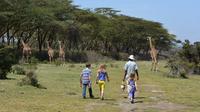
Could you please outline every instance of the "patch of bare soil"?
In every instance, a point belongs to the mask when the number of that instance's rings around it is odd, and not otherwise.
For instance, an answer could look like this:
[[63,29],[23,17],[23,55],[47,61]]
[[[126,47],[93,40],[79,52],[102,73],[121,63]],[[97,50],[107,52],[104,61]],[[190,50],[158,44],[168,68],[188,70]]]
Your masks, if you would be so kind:
[[94,111],[96,105],[97,106],[102,106],[106,104],[104,103],[100,103],[92,102],[94,103],[87,104],[85,108],[85,112],[90,112]]
[[[152,85],[139,85],[145,88],[145,92],[151,92],[154,94],[148,97],[148,99],[151,99],[151,102],[143,102],[143,97],[138,97],[137,96],[137,95],[139,96],[139,91],[137,94],[136,96],[135,103],[133,104],[130,103],[127,98],[125,100],[124,98],[120,101],[118,102],[120,107],[122,111],[123,112],[141,112],[148,111],[148,109],[158,110],[160,112],[164,111],[165,112],[174,112],[178,110],[183,110],[189,107],[180,104],[176,104],[171,102],[169,102],[164,98],[165,96],[165,91],[160,90],[159,87],[160,86]],[[126,95],[125,93],[124,95]]]

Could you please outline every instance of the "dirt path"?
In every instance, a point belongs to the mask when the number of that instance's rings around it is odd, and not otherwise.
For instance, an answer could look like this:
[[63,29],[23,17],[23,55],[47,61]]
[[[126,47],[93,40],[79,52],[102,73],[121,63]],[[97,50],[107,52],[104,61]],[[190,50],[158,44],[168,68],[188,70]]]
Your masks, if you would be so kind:
[[[140,91],[137,92],[136,95],[135,103],[133,104],[130,103],[127,98],[123,98],[120,102],[119,100],[119,105],[122,111],[123,112],[143,112],[150,111],[167,112],[176,112],[178,110],[180,111],[186,109],[184,108],[188,108],[187,107],[183,105],[177,104],[170,102],[165,99],[165,91],[163,91],[159,90],[159,87],[155,85],[140,85],[140,89],[142,87],[144,91],[142,92],[148,92],[149,94],[149,96],[148,97],[144,97],[140,96]],[[126,96],[125,92],[124,94],[123,92],[122,96]]]

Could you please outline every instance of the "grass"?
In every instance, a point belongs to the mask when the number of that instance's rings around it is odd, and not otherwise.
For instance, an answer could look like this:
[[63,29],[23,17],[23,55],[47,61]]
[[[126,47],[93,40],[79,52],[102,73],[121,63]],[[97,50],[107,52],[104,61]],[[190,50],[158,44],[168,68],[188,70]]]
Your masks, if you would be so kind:
[[[79,86],[79,77],[80,73],[83,68],[84,64],[67,64],[64,66],[59,66],[47,64],[39,64],[36,71],[39,83],[44,86],[48,89],[40,89],[30,86],[18,86],[17,84],[24,76],[13,74],[9,74],[8,76],[12,80],[0,80],[0,112],[85,112],[93,111],[98,112],[120,112],[124,109],[120,105],[122,102],[126,105],[131,105],[123,97],[126,95],[121,91],[120,86],[123,73],[123,67],[126,62],[108,62],[107,70],[110,76],[110,82],[106,83],[105,96],[105,100],[103,101],[97,99],[82,99],[81,94],[81,89]],[[162,62],[158,65],[161,72],[151,72],[150,69],[151,62],[141,61],[137,63],[139,64],[140,81],[138,82],[139,88],[136,101],[140,101],[141,102],[134,105],[136,106],[135,110],[146,112],[161,112],[159,111],[168,112],[177,112],[176,109],[161,109],[154,106],[160,102],[165,101],[175,104],[181,105],[187,108],[180,109],[177,111],[184,112],[198,112],[200,109],[200,76],[189,76],[189,79],[168,78],[162,74],[166,73],[167,69],[162,66],[166,63]],[[96,76],[96,71],[99,64],[92,64],[93,77],[93,82]],[[98,98],[98,86],[93,83],[93,89],[94,95]]]

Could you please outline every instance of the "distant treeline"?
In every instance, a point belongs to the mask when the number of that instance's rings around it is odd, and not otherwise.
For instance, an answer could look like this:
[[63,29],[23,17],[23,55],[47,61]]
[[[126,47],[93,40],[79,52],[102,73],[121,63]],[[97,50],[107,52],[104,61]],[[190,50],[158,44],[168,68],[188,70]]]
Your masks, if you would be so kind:
[[147,38],[149,36],[151,36],[156,47],[159,51],[168,50],[173,44],[175,40],[175,36],[171,34],[163,27],[161,23],[157,22],[150,21],[138,18],[119,14],[118,11],[111,8],[98,8],[93,10],[87,9],[80,9],[79,7],[72,4],[72,1],[68,0],[0,0],[0,37],[1,43],[16,46],[20,49],[20,39],[24,40],[27,43],[33,48],[38,50],[40,52],[46,48],[46,41],[50,41],[51,48],[58,49],[58,40],[64,41],[66,51],[89,51],[87,50],[97,51],[106,55],[108,53],[119,53],[119,52],[131,54],[141,54],[143,55],[148,54],[149,44]]

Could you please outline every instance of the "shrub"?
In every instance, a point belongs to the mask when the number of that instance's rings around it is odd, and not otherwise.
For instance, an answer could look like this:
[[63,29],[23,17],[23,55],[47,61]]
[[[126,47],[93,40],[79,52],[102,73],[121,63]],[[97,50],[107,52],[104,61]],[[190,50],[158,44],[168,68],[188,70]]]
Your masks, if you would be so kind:
[[18,50],[15,49],[10,47],[2,47],[0,50],[0,79],[4,79],[8,78],[6,76],[8,72],[10,72],[12,65],[17,64],[19,60],[19,57]]
[[66,59],[66,60],[74,62],[87,62],[88,60],[88,58],[86,52],[80,51],[76,51],[72,52],[73,51],[69,52],[66,52],[66,57],[65,55]]
[[12,72],[19,75],[25,75],[26,72],[24,68],[20,65],[16,65],[12,66]]
[[32,56],[39,60],[40,61],[48,61],[49,57],[48,59],[48,55],[47,50],[43,50],[39,52],[40,51],[34,50],[33,51]]
[[103,56],[107,56],[111,58],[116,60],[120,60],[120,54],[117,52],[109,52],[107,53],[102,53]]
[[41,86],[38,82],[37,76],[35,72],[33,71],[30,71],[26,72],[26,77],[22,79],[20,83],[19,82],[20,86],[26,85],[30,85],[38,88],[46,89],[46,87]]
[[87,54],[87,58],[88,60],[86,61],[92,62],[96,62],[94,63],[98,62],[102,62],[111,61],[112,59],[108,57],[104,56],[100,53],[93,51],[87,51],[86,54]]
[[186,63],[176,58],[176,56],[173,57],[173,55],[168,61],[168,63],[166,67],[168,67],[170,70],[168,74],[169,77],[175,77],[188,78],[187,75],[189,72],[189,68],[190,70],[188,63]]

